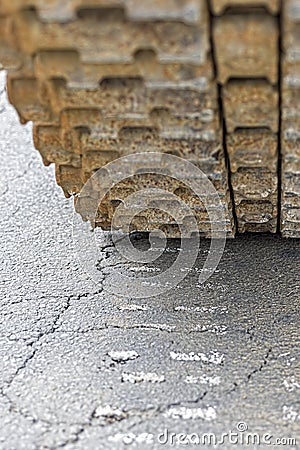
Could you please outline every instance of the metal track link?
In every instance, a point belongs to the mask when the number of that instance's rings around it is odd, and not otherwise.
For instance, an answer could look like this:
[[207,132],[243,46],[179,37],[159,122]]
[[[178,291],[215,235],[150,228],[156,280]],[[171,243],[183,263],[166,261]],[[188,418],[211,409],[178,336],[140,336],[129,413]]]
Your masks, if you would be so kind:
[[[55,163],[57,180],[67,196],[79,193],[83,185],[97,169],[119,157],[142,151],[156,151],[175,154],[196,164],[213,182],[227,211],[226,228],[228,235],[235,235],[235,221],[239,232],[276,232],[279,228],[285,237],[300,237],[300,109],[300,0],[146,0],[73,0],[45,2],[41,0],[0,0],[0,64],[8,70],[8,92],[10,100],[15,106],[22,122],[34,121],[34,141],[46,164]],[[205,209],[184,186],[171,179],[164,181],[155,176],[146,178],[137,172],[133,182],[124,183],[112,190],[97,213],[96,224],[109,229],[115,209],[128,194],[151,184],[179,195],[193,209],[201,235],[210,236],[210,225]],[[148,231],[158,227],[172,237],[179,236],[179,230],[171,217],[158,212],[151,204],[144,215],[138,214],[132,226],[141,231]],[[96,184],[90,198],[76,197],[76,208],[87,220],[90,202],[98,196]]]
[[231,9],[238,8],[236,9],[247,8],[255,8],[255,7],[259,8],[263,7],[270,13],[274,14],[278,14],[280,11],[280,0],[211,0],[212,8],[214,14],[219,15]]
[[[158,151],[175,154],[195,163],[208,175],[218,190],[222,202],[227,211],[227,235],[234,235],[234,227],[224,154],[222,146],[222,129],[219,119],[217,87],[213,79],[213,65],[210,53],[208,10],[206,1],[188,0],[179,3],[172,0],[161,2],[142,2],[131,0],[123,0],[118,2],[98,1],[94,3],[82,1],[66,2],[62,11],[60,2],[51,2],[51,8],[40,1],[25,1],[4,2],[2,36],[14,51],[22,55],[22,65],[11,71],[8,77],[8,89],[11,102],[16,106],[22,122],[33,120],[35,145],[40,150],[45,164],[55,162],[57,179],[67,196],[79,193],[83,185],[96,170],[116,158],[139,151]],[[178,237],[178,229],[169,217],[153,214],[153,208],[135,220],[137,230],[148,231],[159,225],[171,237]],[[104,228],[109,227],[115,207],[133,187],[127,182],[109,196],[101,206],[96,222]],[[210,236],[208,213],[190,195],[191,205],[198,222],[200,234]],[[86,219],[88,211],[82,204],[88,204],[88,199],[78,198],[76,206]],[[173,193],[185,190],[170,179],[165,188]],[[144,186],[143,177],[136,176],[134,190]],[[152,178],[152,184],[159,187],[163,181]],[[189,199],[185,192],[185,201]]]
[[[279,77],[279,19],[272,14],[278,13],[279,2],[234,1],[212,2],[212,10],[219,15],[213,18],[213,35],[218,79],[220,84],[225,123],[226,144],[231,172],[230,176],[233,193],[238,232],[276,232],[278,211],[278,161],[279,101],[278,81]],[[266,6],[264,10],[256,10],[257,6]]]
[[284,5],[283,38],[283,70],[282,93],[282,134],[281,138],[282,160],[282,196],[281,229],[282,235],[286,237],[300,237],[300,0],[285,0]]
[[166,20],[182,21],[189,24],[195,24],[198,20],[203,11],[202,6],[202,2],[197,0],[168,0],[163,1],[159,0],[144,1],[136,0],[66,0],[62,3],[61,0],[52,0],[47,2],[44,0],[0,0],[0,15],[6,16],[20,11],[26,9],[35,9],[39,18],[43,22],[58,22],[62,23],[76,21],[79,12],[83,10],[94,10],[98,8],[105,9],[123,9],[127,17],[132,21],[145,20],[149,21]]

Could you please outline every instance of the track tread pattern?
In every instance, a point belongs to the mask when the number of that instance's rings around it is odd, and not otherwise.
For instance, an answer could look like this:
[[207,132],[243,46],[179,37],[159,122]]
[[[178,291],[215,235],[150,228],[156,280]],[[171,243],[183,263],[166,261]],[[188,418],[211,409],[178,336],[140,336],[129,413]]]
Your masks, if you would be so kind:
[[[78,195],[83,185],[96,170],[116,158],[139,151],[159,151],[175,154],[196,164],[213,182],[227,211],[226,226],[229,237],[238,232],[277,232],[280,214],[280,231],[286,237],[300,237],[300,163],[299,144],[300,34],[300,0],[288,0],[282,4],[281,0],[154,0],[141,2],[137,0],[75,0],[43,2],[39,0],[0,0],[0,63],[8,72],[8,91],[10,100],[17,110],[22,123],[34,121],[34,142],[46,165],[55,163],[57,180],[66,196]],[[122,194],[132,192],[144,183],[137,173],[134,187],[128,183],[111,192],[98,213],[96,224],[108,229],[116,206],[123,201]],[[176,238],[178,230],[172,218],[159,214],[155,209],[138,216],[134,225],[137,229],[150,231],[157,226]],[[187,191],[170,179],[167,184],[151,179],[158,186],[163,186],[171,192],[183,193],[183,199],[191,204],[202,235],[210,236],[208,216]],[[89,200],[76,198],[77,208],[84,216]],[[222,111],[219,106],[217,81],[221,87]],[[279,38],[282,31],[283,55],[279,54]],[[278,211],[278,190],[281,185],[281,211]],[[280,29],[279,13],[283,15],[283,30]],[[282,58],[282,74],[278,71]],[[213,48],[209,38],[212,30]],[[283,179],[278,180],[279,168]],[[278,158],[281,149],[282,163]],[[279,84],[282,76],[282,92]]]

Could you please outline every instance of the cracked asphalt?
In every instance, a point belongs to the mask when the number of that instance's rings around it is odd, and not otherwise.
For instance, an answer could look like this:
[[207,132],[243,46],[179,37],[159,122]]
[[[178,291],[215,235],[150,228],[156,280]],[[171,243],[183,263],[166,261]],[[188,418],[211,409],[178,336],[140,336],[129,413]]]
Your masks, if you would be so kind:
[[[218,269],[203,287],[197,285],[198,270],[208,248],[208,243],[204,241],[195,267],[177,287],[158,297],[139,299],[118,297],[107,292],[103,283],[95,284],[88,276],[76,257],[72,240],[72,201],[66,199],[55,183],[53,167],[44,168],[39,155],[33,148],[30,124],[21,126],[13,109],[7,102],[4,86],[5,74],[0,72],[0,146],[2,166],[0,182],[1,259],[0,372],[0,450],[64,449],[69,450],[143,449],[174,448],[174,439],[163,445],[166,432],[194,436],[213,432],[218,438],[224,433],[240,430],[239,439],[247,433],[271,436],[269,444],[280,438],[275,448],[300,448],[300,317],[300,242],[268,236],[244,236],[228,242]],[[103,244],[99,256],[99,268],[104,280],[107,273],[120,262],[109,237],[101,236]],[[266,443],[247,445],[240,440],[236,443],[226,441],[217,448],[271,448]],[[161,270],[168,265],[178,243],[172,242],[156,270]],[[148,243],[137,239],[137,244],[143,248]],[[198,448],[192,442],[188,448]]]

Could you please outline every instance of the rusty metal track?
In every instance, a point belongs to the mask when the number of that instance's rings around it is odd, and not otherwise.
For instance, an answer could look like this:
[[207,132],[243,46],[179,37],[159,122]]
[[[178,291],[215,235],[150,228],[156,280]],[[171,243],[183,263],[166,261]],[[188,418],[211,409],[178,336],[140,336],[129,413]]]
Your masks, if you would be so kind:
[[[239,3],[227,1],[221,3],[229,9],[213,19],[213,34],[218,80],[221,86],[221,94],[226,126],[226,143],[231,171],[230,175],[237,222],[238,232],[276,232],[278,211],[278,166],[279,96],[279,72],[279,19],[267,10],[256,10],[257,2],[240,2],[238,10],[233,8]],[[213,10],[216,10],[217,2],[213,2]],[[271,6],[275,7],[274,2],[266,2]],[[218,13],[224,9],[217,9]]]
[[[43,2],[39,0],[0,0],[0,62],[8,71],[8,90],[10,100],[16,108],[22,122],[34,121],[34,141],[46,164],[55,163],[57,180],[67,196],[79,193],[83,185],[96,170],[115,158],[140,151],[158,151],[175,154],[194,163],[209,176],[217,189],[227,211],[226,230],[231,237],[237,232],[276,232],[279,228],[284,236],[299,237],[300,231],[299,111],[300,61],[300,0],[258,0],[166,0],[162,1],[116,0],[76,0]],[[108,228],[116,206],[127,194],[146,184],[151,185],[151,177],[145,182],[137,175],[134,184],[126,183],[110,193],[97,217],[97,225]],[[164,183],[153,176],[152,183],[180,195],[193,208],[201,235],[210,236],[208,216],[203,207],[195,202],[190,193],[171,179]],[[150,230],[158,226],[170,236],[177,236],[178,230],[170,217],[154,214],[153,209],[137,217],[134,226],[140,230]],[[77,206],[87,199],[77,201]]]
[[289,0],[284,2],[283,39],[283,59],[282,66],[283,70],[282,85],[282,133],[281,137],[282,159],[282,195],[281,228],[282,234],[286,237],[300,237],[300,0]]

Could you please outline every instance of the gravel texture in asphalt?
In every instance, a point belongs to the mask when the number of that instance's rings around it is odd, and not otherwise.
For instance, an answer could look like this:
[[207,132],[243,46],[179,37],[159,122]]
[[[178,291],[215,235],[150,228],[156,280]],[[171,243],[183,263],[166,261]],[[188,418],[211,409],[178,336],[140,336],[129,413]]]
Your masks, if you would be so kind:
[[[53,167],[45,168],[37,151],[32,147],[31,124],[21,126],[13,109],[7,102],[4,86],[5,74],[1,72],[0,125],[0,143],[2,167],[0,181],[1,232],[0,349],[0,450],[64,449],[69,450],[151,449],[168,448],[213,448],[210,443],[224,449],[239,448],[300,448],[300,317],[300,241],[283,239],[265,235],[239,237],[227,243],[220,265],[212,277],[201,287],[197,281],[209,244],[201,241],[201,251],[194,267],[179,285],[157,297],[147,298],[121,297],[105,290],[105,277],[114,269],[122,270],[123,264],[137,277],[141,266],[124,261],[117,255],[109,236],[99,234],[99,280],[95,284],[86,273],[75,252],[72,237],[73,206],[56,185]],[[171,264],[179,243],[171,242],[157,264],[151,263],[148,274],[159,273]],[[137,238],[137,246],[147,249],[147,241]]]

